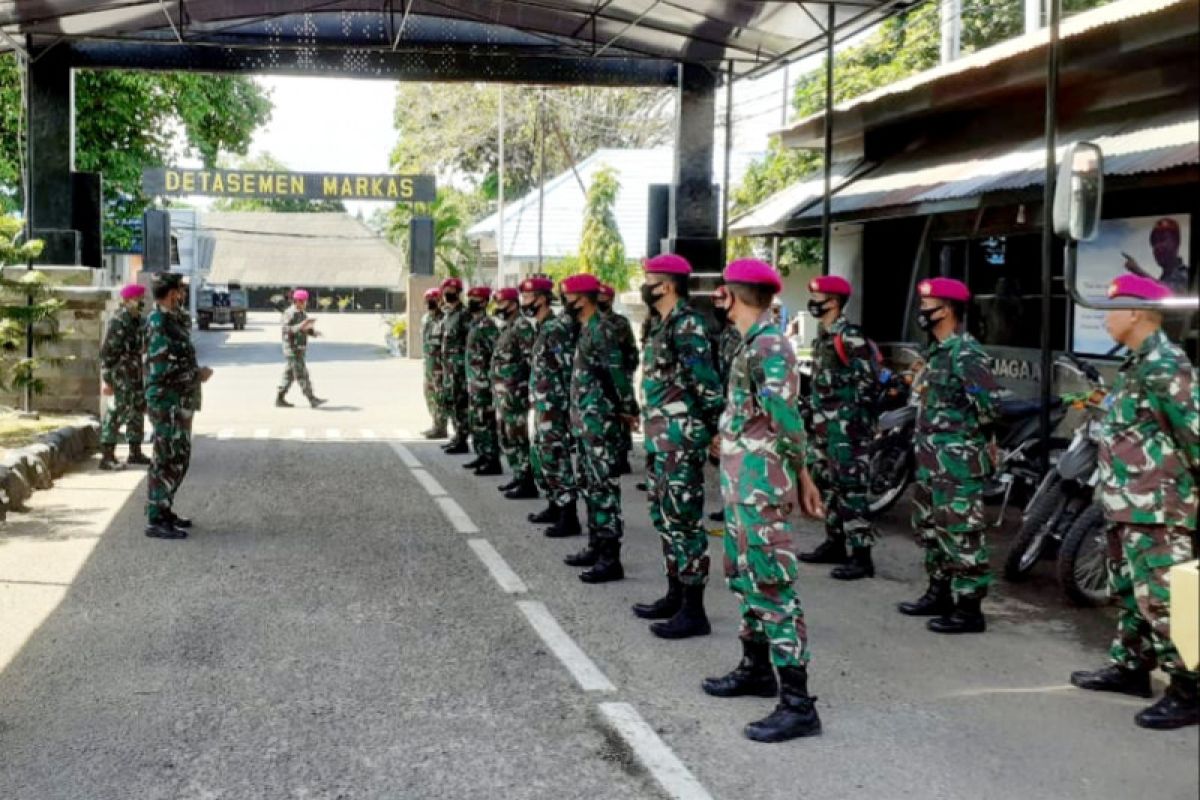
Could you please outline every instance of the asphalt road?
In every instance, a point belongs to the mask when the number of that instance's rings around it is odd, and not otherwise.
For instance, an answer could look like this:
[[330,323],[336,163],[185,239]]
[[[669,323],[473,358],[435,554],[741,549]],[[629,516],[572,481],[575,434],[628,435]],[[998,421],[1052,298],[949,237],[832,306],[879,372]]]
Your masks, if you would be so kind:
[[[1077,692],[1065,683],[1071,669],[1102,664],[1111,622],[1105,611],[1066,609],[1046,575],[1026,587],[999,586],[987,605],[992,629],[984,637],[940,638],[892,607],[922,590],[919,557],[898,510],[886,521],[877,580],[845,585],[805,566],[799,579],[814,655],[810,678],[826,728],[819,738],[766,747],[741,738],[741,725],[770,711],[771,700],[716,700],[698,690],[699,679],[728,670],[738,658],[736,605],[719,580],[708,594],[714,635],[673,644],[654,639],[627,608],[662,591],[657,547],[634,476],[624,479],[627,581],[587,588],[560,561],[580,540],[548,541],[523,521],[539,502],[503,500],[493,488],[506,479],[468,477],[455,458],[413,435],[426,426],[419,362],[386,358],[379,317],[330,315],[317,324],[327,334],[310,349],[310,372],[326,408],[277,409],[271,404],[282,363],[274,317],[255,315],[245,332],[195,333],[203,361],[216,368],[196,424],[195,458],[177,508],[197,521],[190,540],[166,543],[141,536],[144,484],[138,475],[80,471],[36,498],[32,512],[0,526],[0,798],[18,800],[164,798],[538,798],[846,798],[1196,798],[1198,731],[1142,732],[1131,723],[1141,700]],[[806,523],[797,539],[806,547],[821,535]]]

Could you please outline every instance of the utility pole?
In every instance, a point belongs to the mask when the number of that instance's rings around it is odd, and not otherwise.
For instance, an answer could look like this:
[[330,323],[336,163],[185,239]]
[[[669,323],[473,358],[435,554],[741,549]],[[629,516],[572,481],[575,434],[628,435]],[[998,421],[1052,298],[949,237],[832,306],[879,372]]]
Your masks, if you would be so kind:
[[539,158],[538,169],[539,190],[538,199],[538,223],[537,246],[537,270],[540,275],[543,271],[543,242],[544,220],[544,193],[545,157],[545,87],[540,90],[539,98],[538,115]]
[[498,84],[499,100],[498,109],[498,218],[496,247],[497,251],[497,270],[496,283],[497,287],[504,287],[504,250],[505,242],[504,220],[505,216],[504,203],[505,147],[504,84]]
[[961,50],[961,28],[962,0],[939,0],[939,4],[941,36],[940,63],[946,64],[959,58]]

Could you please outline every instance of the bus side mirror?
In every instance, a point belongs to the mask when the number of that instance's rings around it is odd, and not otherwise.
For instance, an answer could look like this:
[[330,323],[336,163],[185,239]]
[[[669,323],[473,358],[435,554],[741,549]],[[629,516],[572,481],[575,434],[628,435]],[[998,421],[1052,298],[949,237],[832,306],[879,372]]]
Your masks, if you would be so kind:
[[1078,142],[1068,148],[1060,164],[1053,205],[1053,221],[1055,234],[1072,242],[1089,241],[1095,238],[1099,229],[1103,188],[1103,154],[1097,145],[1087,142]]

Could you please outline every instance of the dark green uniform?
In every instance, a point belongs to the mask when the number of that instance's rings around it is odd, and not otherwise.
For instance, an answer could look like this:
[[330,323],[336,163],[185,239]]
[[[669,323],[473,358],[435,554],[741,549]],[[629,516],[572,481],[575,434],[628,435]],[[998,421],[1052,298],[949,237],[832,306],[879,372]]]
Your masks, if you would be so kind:
[[460,304],[453,306],[447,306],[442,323],[442,339],[440,357],[443,371],[440,398],[440,404],[445,414],[454,422],[456,438],[466,439],[469,431],[469,406],[466,376],[466,343],[468,332],[468,314],[465,308]]
[[146,405],[154,430],[153,461],[148,474],[148,490],[147,517],[152,524],[166,520],[172,510],[175,495],[187,472],[190,462],[192,417],[199,404],[200,373],[185,316],[157,306],[148,317],[146,333]]
[[501,446],[516,482],[528,481],[531,473],[529,427],[531,357],[535,342],[536,332],[534,324],[528,319],[518,315],[505,323],[497,341],[492,361],[491,377],[496,398],[496,421],[499,427]]
[[101,445],[111,447],[117,443],[120,430],[124,427],[127,444],[140,446],[145,437],[144,420],[146,406],[143,368],[143,353],[145,342],[143,318],[123,306],[113,317],[109,324],[100,352],[102,381],[113,389],[113,405],[105,415],[101,431]]
[[469,400],[469,422],[476,454],[486,460],[498,459],[499,455],[494,397],[492,389],[491,369],[493,353],[499,334],[499,329],[494,319],[482,310],[470,315],[469,328],[466,345],[466,375]]
[[443,315],[440,310],[427,312],[422,319],[422,350],[424,365],[424,394],[427,408],[433,420],[434,430],[444,431],[446,424],[446,414],[440,404],[440,390],[443,372],[441,364],[442,324]]
[[531,453],[535,477],[548,500],[559,507],[565,507],[575,500],[576,484],[573,464],[574,442],[571,430],[571,378],[579,327],[567,314],[549,315],[537,325],[530,363],[530,401],[533,413],[534,441]]

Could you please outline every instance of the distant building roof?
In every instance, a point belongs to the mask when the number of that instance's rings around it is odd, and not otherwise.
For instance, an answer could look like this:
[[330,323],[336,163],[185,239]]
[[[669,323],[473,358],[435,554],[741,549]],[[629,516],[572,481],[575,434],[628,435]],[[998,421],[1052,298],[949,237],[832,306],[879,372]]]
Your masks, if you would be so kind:
[[[576,172],[584,186],[589,187],[596,172],[606,165],[616,171],[620,189],[614,210],[628,259],[639,259],[645,257],[648,226],[648,186],[671,183],[673,167],[673,147],[642,149],[599,149],[576,165],[574,172],[569,170],[546,181],[544,192],[543,253],[545,258],[552,259],[577,254],[581,237],[585,204],[585,194],[576,178]],[[538,192],[536,188],[523,197],[505,204],[505,259],[524,260],[536,258],[538,251]],[[469,228],[468,235],[471,239],[496,238],[499,215],[494,213]],[[751,163],[760,153],[733,152],[731,158],[731,182],[736,186]],[[718,152],[713,172],[715,185],[723,179],[723,153]]]
[[201,271],[207,271],[209,280],[220,283],[238,282],[246,286],[318,286],[360,288],[399,288],[403,282],[402,252],[347,213],[202,212],[198,223],[197,256]]

